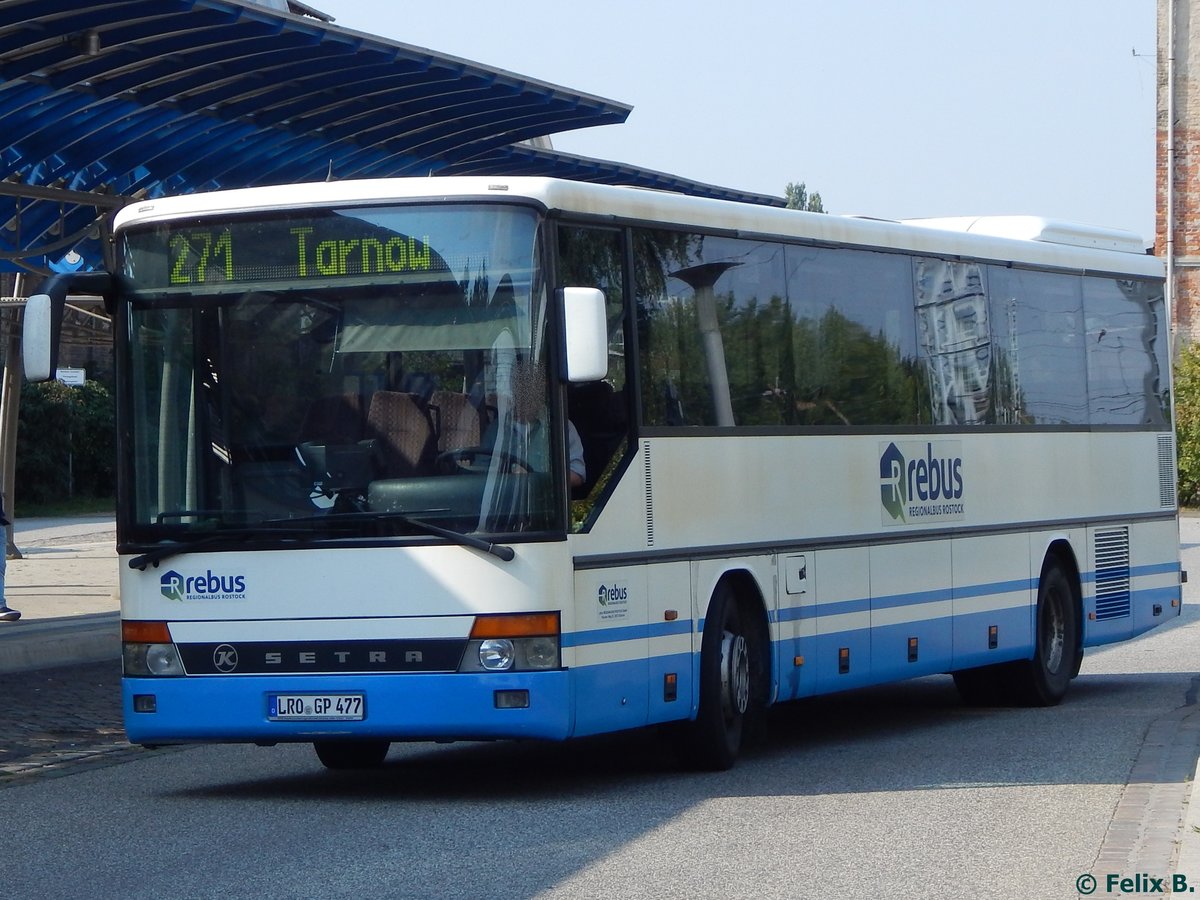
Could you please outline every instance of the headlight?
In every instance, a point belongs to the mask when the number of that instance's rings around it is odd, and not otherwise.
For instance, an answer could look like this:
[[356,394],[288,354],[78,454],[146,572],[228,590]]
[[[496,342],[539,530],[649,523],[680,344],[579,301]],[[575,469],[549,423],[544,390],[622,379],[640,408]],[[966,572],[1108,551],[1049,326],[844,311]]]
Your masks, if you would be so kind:
[[481,615],[476,618],[459,668],[459,672],[510,672],[558,669],[561,665],[561,647],[559,613],[520,613]]
[[180,657],[174,644],[152,644],[125,642],[123,646],[123,671],[126,676],[137,677],[176,677],[185,675]]
[[518,657],[517,662],[519,667],[525,669],[551,669],[559,667],[559,640],[555,637],[541,636],[530,638],[520,639],[517,643]]
[[489,639],[481,642],[479,648],[478,655],[481,667],[489,671],[499,671],[511,669],[515,658],[515,648],[512,640],[504,639]]

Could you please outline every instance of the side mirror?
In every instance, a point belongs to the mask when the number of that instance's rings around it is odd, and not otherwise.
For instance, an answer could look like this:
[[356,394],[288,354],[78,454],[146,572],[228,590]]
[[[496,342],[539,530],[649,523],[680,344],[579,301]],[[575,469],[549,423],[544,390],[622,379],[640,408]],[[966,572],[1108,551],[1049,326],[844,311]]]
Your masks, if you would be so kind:
[[50,277],[42,286],[42,292],[28,298],[23,317],[22,354],[26,379],[33,383],[51,380],[56,370],[62,319],[68,293],[104,295],[107,306],[113,290],[113,280],[107,272],[83,273],[59,274]]
[[45,293],[28,297],[23,315],[22,354],[25,377],[29,382],[44,382],[53,378],[57,362],[58,341],[62,316],[63,302],[58,303],[56,311],[53,299]]
[[608,339],[604,292],[594,288],[568,287],[560,292],[563,322],[566,380],[575,383],[601,380],[608,375]]

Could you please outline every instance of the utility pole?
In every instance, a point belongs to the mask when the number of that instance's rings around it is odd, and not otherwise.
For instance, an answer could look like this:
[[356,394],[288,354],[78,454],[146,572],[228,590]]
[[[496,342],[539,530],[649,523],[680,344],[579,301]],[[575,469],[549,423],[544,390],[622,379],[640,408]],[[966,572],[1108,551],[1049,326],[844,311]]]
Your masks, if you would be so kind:
[[[22,357],[20,329],[23,312],[14,310],[5,321],[9,326],[6,342],[3,371],[0,377],[0,490],[3,496],[5,511],[10,521],[5,530],[5,552],[7,558],[19,559],[23,556],[15,544],[13,524],[15,501],[15,470],[21,382]],[[14,296],[19,297],[22,289],[22,278],[18,273],[14,286]]]

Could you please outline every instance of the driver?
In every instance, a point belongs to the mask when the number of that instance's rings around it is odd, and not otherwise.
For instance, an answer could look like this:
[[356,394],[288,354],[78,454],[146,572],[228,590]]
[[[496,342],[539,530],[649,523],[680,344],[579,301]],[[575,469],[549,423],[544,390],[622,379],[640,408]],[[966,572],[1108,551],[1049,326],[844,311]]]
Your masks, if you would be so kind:
[[[516,446],[529,449],[525,457],[535,471],[547,471],[549,467],[547,457],[549,446],[548,435],[540,434],[547,411],[544,369],[540,364],[523,361],[515,364],[512,371],[513,405],[513,439]],[[575,426],[568,419],[567,428],[570,486],[574,488],[584,484],[586,477],[583,446]]]

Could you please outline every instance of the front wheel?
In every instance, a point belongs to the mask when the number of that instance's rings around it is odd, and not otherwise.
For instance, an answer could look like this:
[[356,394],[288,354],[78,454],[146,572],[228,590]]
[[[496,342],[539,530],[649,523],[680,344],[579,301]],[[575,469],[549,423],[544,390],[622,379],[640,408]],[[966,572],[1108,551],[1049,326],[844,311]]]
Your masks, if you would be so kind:
[[328,740],[314,742],[314,749],[321,763],[327,768],[333,770],[342,770],[376,768],[382,764],[390,748],[390,742],[382,740],[350,740],[342,741]]
[[724,770],[732,767],[741,749],[751,697],[751,650],[748,631],[743,622],[735,594],[728,585],[721,585],[713,596],[705,622],[701,648],[700,675],[700,705],[696,721],[691,725],[683,748],[687,761],[703,769]]

